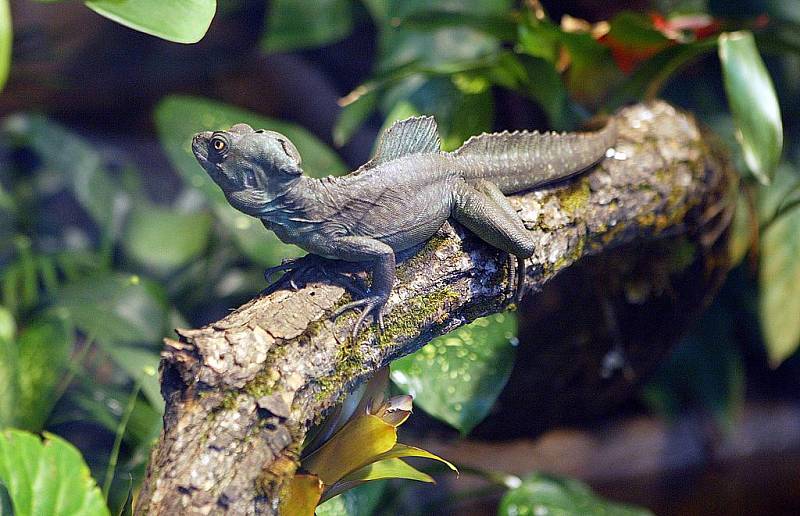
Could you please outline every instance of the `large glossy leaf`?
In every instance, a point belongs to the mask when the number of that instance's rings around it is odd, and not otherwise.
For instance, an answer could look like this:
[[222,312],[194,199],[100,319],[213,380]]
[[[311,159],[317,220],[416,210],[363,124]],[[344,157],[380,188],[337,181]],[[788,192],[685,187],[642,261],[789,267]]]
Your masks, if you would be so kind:
[[273,0],[269,5],[266,31],[262,43],[264,50],[272,52],[283,52],[329,44],[344,38],[352,31],[352,0]]
[[181,43],[196,43],[205,35],[216,12],[216,0],[86,0],[86,6],[103,16],[130,28],[171,41]]
[[78,450],[68,442],[52,434],[45,434],[45,440],[41,441],[36,435],[17,430],[0,431],[0,482],[6,485],[16,516],[100,516],[109,514],[103,498]]
[[77,328],[93,338],[105,343],[144,343],[157,344],[165,333],[167,316],[164,293],[160,286],[137,276],[118,273],[92,276],[66,285],[56,293],[54,301],[56,310],[70,319]]
[[207,212],[185,213],[152,205],[138,204],[132,211],[128,220],[122,243],[128,255],[138,262],[160,272],[169,271],[186,264],[201,253],[207,245],[212,224],[211,214]]
[[486,416],[503,388],[512,369],[515,353],[515,341],[516,321],[513,315],[505,313],[477,320],[471,324],[432,341],[414,354],[391,363],[391,378],[400,389],[414,397],[414,403],[430,415],[447,422],[465,435]]
[[[388,1],[384,7],[377,7],[378,1],[368,2],[373,13],[384,13],[378,21],[380,28],[380,46],[379,69],[384,71],[393,69],[401,65],[415,62],[421,66],[430,66],[455,61],[472,59],[492,53],[499,48],[499,40],[485,33],[466,26],[442,27],[435,30],[419,30],[401,25],[396,27],[397,20],[408,18],[418,13],[442,7],[442,3],[429,0]],[[462,12],[474,17],[504,15],[509,11],[510,3],[506,0],[468,0],[460,2],[454,2],[446,7],[453,7],[453,12]]]
[[262,116],[228,105],[202,98],[183,96],[169,96],[159,104],[155,113],[156,124],[161,141],[172,163],[188,184],[201,190],[214,205],[214,210],[218,217],[232,233],[240,250],[257,263],[272,265],[282,257],[300,254],[299,248],[281,243],[272,233],[266,231],[258,220],[243,214],[230,207],[220,189],[207,175],[191,153],[190,144],[192,136],[199,131],[226,129],[237,123],[244,122],[256,128],[264,128],[278,131],[289,137],[297,147],[303,159],[303,169],[309,176],[322,177],[329,174],[338,175],[347,171],[345,166],[335,153],[307,131],[295,125]]
[[446,28],[467,27],[494,37],[501,41],[513,41],[517,34],[517,26],[513,15],[507,11],[503,13],[478,13],[464,9],[458,9],[458,2],[442,9],[434,7],[431,11],[417,11],[399,21],[399,26],[403,28],[430,31]]
[[72,330],[63,321],[54,317],[46,317],[35,321],[27,326],[20,334],[17,341],[18,354],[17,363],[17,377],[18,393],[15,426],[36,432],[41,430],[53,406],[53,397],[55,390],[67,369],[73,340]]
[[800,208],[795,208],[772,220],[782,204],[781,200],[791,195],[792,189],[796,188],[797,178],[789,168],[781,170],[770,189],[761,195],[759,208],[762,213],[761,220],[770,221],[760,238],[759,257],[759,315],[769,358],[773,366],[776,366],[795,352],[800,344]]
[[543,514],[550,516],[571,516],[575,515],[598,516],[606,515],[623,516],[647,516],[652,514],[648,510],[609,502],[594,495],[587,485],[573,479],[561,478],[539,474],[533,474],[523,479],[519,487],[509,490],[502,498],[498,512],[498,516],[531,516]]
[[780,159],[783,142],[783,130],[779,105],[772,81],[756,47],[753,35],[749,32],[722,33],[719,38],[719,55],[721,61],[725,88],[729,104],[737,126],[737,135],[743,150],[745,160],[752,173],[764,184],[769,183]]
[[0,0],[0,90],[1,92],[7,79],[11,62],[12,40],[12,30],[11,15],[8,0]]

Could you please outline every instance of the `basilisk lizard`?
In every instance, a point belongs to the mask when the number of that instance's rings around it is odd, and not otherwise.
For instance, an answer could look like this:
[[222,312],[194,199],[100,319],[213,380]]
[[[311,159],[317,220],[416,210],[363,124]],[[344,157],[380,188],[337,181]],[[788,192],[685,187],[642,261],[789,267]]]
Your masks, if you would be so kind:
[[[237,124],[226,131],[204,132],[195,135],[191,146],[198,161],[221,189],[233,207],[260,220],[281,239],[323,258],[365,263],[371,267],[372,281],[368,292],[337,310],[333,317],[352,309],[362,309],[353,331],[354,337],[370,313],[382,328],[382,311],[395,281],[396,253],[413,247],[431,238],[448,218],[453,218],[489,244],[517,257],[517,299],[521,294],[525,278],[525,259],[532,255],[535,247],[527,229],[505,195],[559,181],[589,168],[603,158],[616,141],[616,126],[612,119],[597,132],[571,133],[506,132],[474,136],[455,152],[441,152],[435,118],[424,116],[398,121],[383,134],[373,158],[350,175],[318,179],[303,175],[300,155],[289,139],[275,131],[254,130],[246,124]],[[298,269],[298,262],[288,262],[267,272]]]

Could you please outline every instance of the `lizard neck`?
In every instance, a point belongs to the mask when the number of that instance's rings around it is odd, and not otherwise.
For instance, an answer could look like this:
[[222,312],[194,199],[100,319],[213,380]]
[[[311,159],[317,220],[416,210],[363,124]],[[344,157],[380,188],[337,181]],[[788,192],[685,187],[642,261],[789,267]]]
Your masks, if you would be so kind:
[[268,222],[279,223],[287,217],[302,214],[308,204],[309,193],[311,189],[309,183],[314,180],[303,175],[282,181],[277,185],[271,185],[267,188],[249,188],[230,192],[226,192],[226,196],[231,204],[240,211]]

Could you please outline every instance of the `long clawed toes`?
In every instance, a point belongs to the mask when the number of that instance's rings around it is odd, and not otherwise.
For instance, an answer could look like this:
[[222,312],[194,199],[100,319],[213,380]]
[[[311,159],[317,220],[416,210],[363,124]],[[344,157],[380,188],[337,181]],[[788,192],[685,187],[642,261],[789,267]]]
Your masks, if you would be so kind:
[[527,271],[526,263],[524,258],[518,256],[516,257],[517,263],[517,282],[514,299],[518,305],[521,301],[523,296],[526,277],[526,269]]
[[331,315],[330,319],[335,320],[344,313],[350,310],[364,307],[359,315],[350,335],[354,341],[359,335],[362,326],[367,317],[372,313],[376,323],[380,332],[384,332],[384,324],[382,311],[386,300],[377,296],[370,296],[346,304],[339,308]]

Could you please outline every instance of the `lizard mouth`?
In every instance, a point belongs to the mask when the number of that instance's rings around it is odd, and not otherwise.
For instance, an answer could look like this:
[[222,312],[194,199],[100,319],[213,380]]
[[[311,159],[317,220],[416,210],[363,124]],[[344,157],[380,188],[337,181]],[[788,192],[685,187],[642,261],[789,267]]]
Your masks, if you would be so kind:
[[192,151],[198,161],[203,165],[210,164],[208,157],[208,147],[209,141],[213,133],[209,131],[195,134],[192,141]]

